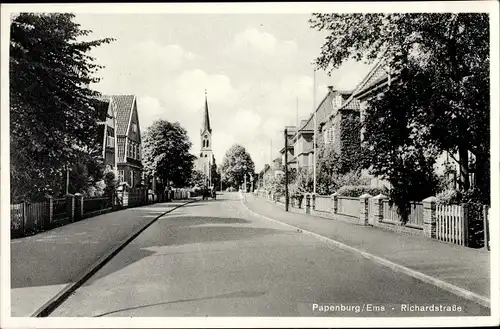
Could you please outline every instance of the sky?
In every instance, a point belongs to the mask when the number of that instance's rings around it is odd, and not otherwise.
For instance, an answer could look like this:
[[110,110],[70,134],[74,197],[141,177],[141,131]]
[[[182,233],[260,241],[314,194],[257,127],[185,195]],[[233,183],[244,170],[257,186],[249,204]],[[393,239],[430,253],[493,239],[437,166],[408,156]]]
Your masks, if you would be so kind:
[[[318,56],[326,35],[310,28],[307,14],[76,14],[75,20],[81,27],[92,31],[88,38],[95,39],[110,37],[117,39],[113,43],[96,48],[89,54],[97,59],[95,63],[106,66],[98,74],[102,81],[90,87],[106,94],[133,94],[137,96],[141,131],[145,131],[155,120],[162,119],[174,122],[178,121],[186,130],[193,145],[191,151],[195,155],[199,153],[201,143],[200,134],[204,105],[205,89],[207,90],[211,124],[213,132],[212,145],[217,164],[221,164],[226,151],[236,143],[246,148],[255,163],[256,171],[261,170],[273,158],[279,156],[279,150],[284,142],[283,131],[285,125],[295,125],[298,119],[306,119],[314,110],[312,61]],[[323,70],[316,73],[316,106],[323,99],[330,84],[337,89],[353,89],[370,69],[369,65],[347,61],[343,66],[332,72],[330,78]]]

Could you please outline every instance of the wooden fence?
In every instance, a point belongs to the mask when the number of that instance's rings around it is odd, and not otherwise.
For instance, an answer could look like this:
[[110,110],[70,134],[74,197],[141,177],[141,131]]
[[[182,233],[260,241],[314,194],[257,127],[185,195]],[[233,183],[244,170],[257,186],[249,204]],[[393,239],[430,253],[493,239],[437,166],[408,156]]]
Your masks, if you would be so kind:
[[[403,224],[394,204],[391,204],[390,200],[382,200],[382,216],[380,225],[375,218],[375,208],[377,200],[372,198],[368,202],[368,224],[407,233],[427,236],[445,242],[473,248],[481,248],[486,246],[489,251],[489,223],[491,211],[488,207],[480,204],[470,203],[459,205],[443,205],[435,202],[427,213],[429,225],[433,225],[430,218],[435,218],[436,229],[424,230],[424,206],[424,202],[411,202],[409,215],[407,222]],[[364,214],[360,213],[362,203],[360,199],[355,197],[337,196],[336,212],[331,196],[316,196],[315,205],[315,210],[321,212],[329,212],[361,219]],[[290,197],[290,207],[298,208],[298,197]],[[273,201],[284,203],[284,195],[274,195]],[[306,207],[304,194],[302,201],[302,207],[306,213],[310,213]],[[265,198],[269,196],[265,193],[257,193]]]
[[336,211],[340,214],[349,216],[354,217],[359,217],[360,215],[360,202],[359,198],[353,197],[338,196],[338,211]]
[[12,237],[19,237],[34,234],[45,229],[49,226],[48,219],[48,202],[41,202],[33,203],[23,202],[25,203],[11,205],[11,233]]
[[459,205],[436,205],[436,239],[443,241],[460,245],[467,245],[468,231],[467,221],[465,221],[465,213],[463,207]]
[[[420,202],[411,202],[410,208],[410,212],[406,226],[413,227],[419,229],[423,229],[424,222],[423,217],[423,204]],[[397,224],[401,223],[401,216],[397,213],[397,209],[395,205],[391,204],[389,200],[383,200],[383,222],[394,223],[392,224]]]
[[70,209],[68,209],[68,200],[65,198],[54,198],[53,201],[53,214],[52,219],[53,223],[58,225],[67,222],[70,218]]
[[104,196],[100,197],[92,197],[84,198],[83,203],[83,208],[84,216],[87,217],[91,216],[95,214],[100,214],[109,211],[113,210],[112,198],[108,196]]
[[[156,197],[152,194],[148,199],[146,191],[142,190],[131,193],[123,193],[119,192],[114,205],[112,197],[85,197],[77,196],[61,198],[46,199],[46,201],[33,203],[26,202],[17,204],[10,205],[11,217],[11,238],[17,238],[27,236],[46,230],[88,217],[106,212],[120,209],[124,207],[140,206],[150,203],[167,201],[164,195],[160,194]],[[178,195],[183,196],[187,195],[187,191],[183,191]],[[83,199],[83,208],[81,203]]]

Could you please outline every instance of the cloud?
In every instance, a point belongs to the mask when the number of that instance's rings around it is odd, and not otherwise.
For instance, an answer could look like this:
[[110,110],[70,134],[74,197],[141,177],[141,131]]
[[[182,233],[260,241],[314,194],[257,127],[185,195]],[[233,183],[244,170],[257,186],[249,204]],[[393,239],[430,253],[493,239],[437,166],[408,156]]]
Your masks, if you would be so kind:
[[229,134],[223,131],[214,131],[212,138],[212,144],[214,148],[213,150],[216,162],[220,168],[225,154],[228,149],[236,143],[236,138],[231,134]]
[[236,92],[233,87],[230,78],[222,74],[208,74],[204,71],[199,69],[193,69],[181,73],[174,81],[173,85],[169,84],[164,85],[166,86],[165,94],[174,99],[179,103],[182,109],[192,112],[194,112],[205,106],[204,105],[205,90],[207,90],[210,104],[230,104],[236,100]]
[[241,61],[253,64],[261,65],[265,64],[269,59],[274,60],[278,59],[281,61],[281,65],[288,60],[294,57],[298,50],[298,47],[295,41],[291,40],[280,41],[274,35],[268,32],[262,31],[252,27],[250,27],[240,32],[235,34],[232,42],[225,51],[226,55],[235,56]]
[[255,49],[263,53],[272,53],[275,49],[278,42],[276,38],[271,34],[266,32],[260,31],[255,28],[248,28],[241,32],[236,34],[234,40],[234,48],[239,50],[246,51]]
[[149,96],[142,96],[137,99],[138,110],[140,126],[142,131],[144,132],[146,128],[150,126],[155,120],[162,119],[166,112],[165,108],[162,105],[160,101],[156,98]]
[[186,50],[181,46],[177,44],[169,45],[164,45],[152,40],[147,40],[136,45],[133,49],[131,55],[142,62],[145,65],[153,67],[157,70],[166,71],[177,69],[181,67],[187,61],[191,61],[197,58],[197,55],[191,52]]

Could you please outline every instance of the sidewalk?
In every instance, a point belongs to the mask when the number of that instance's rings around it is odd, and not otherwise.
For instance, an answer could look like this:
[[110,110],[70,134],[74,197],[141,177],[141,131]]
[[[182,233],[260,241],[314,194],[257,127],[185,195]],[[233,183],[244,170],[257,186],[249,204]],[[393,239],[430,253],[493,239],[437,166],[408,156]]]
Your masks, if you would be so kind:
[[247,193],[245,205],[253,212],[290,225],[309,231],[359,250],[427,275],[489,299],[490,295],[490,252],[483,250],[478,250],[445,243],[418,236],[413,236],[401,233],[386,231],[381,229],[340,220],[330,219],[301,214],[285,212],[283,208]]
[[60,291],[68,284],[73,282],[109,251],[119,246],[135,233],[162,214],[187,203],[192,200],[175,200],[174,202],[153,204],[146,206],[126,209],[89,218],[28,237],[11,240],[11,316],[29,316]]

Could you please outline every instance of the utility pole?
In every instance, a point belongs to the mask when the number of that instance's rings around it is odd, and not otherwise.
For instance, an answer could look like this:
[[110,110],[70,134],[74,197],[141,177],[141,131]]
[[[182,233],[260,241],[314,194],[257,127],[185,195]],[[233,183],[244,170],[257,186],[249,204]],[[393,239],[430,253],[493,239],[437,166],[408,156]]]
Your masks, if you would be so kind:
[[314,130],[313,151],[313,157],[314,155],[313,162],[314,165],[313,170],[313,176],[314,180],[313,193],[316,194],[316,160],[317,152],[316,148],[317,132],[317,126],[316,105],[316,69],[314,69],[313,74],[313,108],[314,114],[313,112],[314,118]]
[[285,162],[284,166],[285,176],[285,211],[289,212],[288,211],[289,205],[288,186],[288,142],[287,129],[286,127],[284,131],[285,145]]

